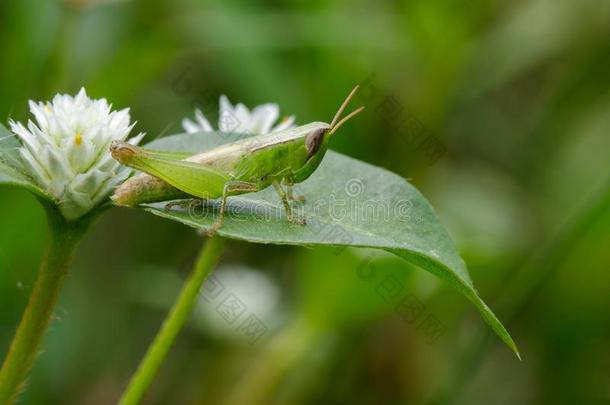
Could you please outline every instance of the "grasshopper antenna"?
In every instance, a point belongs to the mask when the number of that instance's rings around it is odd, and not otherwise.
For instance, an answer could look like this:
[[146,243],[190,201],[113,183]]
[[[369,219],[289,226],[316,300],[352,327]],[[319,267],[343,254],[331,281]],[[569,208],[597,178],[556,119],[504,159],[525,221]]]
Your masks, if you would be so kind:
[[356,85],[349,94],[344,101],[335,115],[330,125],[333,129],[338,120],[340,116],[343,112],[359,88],[359,85]]
[[347,121],[354,116],[361,112],[366,107],[362,106],[361,106],[346,116],[333,126],[331,128],[329,135],[331,135],[338,129]]

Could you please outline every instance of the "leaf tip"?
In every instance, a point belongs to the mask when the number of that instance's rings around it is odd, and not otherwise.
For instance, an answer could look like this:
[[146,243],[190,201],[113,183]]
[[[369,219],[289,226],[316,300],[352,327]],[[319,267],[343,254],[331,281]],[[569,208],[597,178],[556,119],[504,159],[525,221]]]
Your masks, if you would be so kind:
[[520,352],[518,348],[514,342],[512,342],[511,348],[514,353],[518,359],[519,361],[523,361],[522,357],[521,356]]

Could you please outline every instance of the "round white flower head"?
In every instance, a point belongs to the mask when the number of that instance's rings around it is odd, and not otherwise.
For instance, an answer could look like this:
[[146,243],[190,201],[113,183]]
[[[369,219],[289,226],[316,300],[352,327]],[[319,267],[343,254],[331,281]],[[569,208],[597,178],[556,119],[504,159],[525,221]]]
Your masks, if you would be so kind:
[[[287,117],[274,127],[274,125],[279,117],[279,105],[272,103],[264,104],[257,106],[250,111],[244,104],[240,103],[233,106],[225,95],[221,95],[219,103],[220,108],[219,112],[218,129],[220,132],[241,133],[249,133],[255,135],[263,134],[280,131],[292,127],[294,123],[294,116]],[[187,133],[204,132],[210,132],[214,130],[200,109],[195,109],[195,121],[185,118],[182,122],[182,126]]]
[[[22,145],[20,154],[31,175],[39,186],[55,198],[63,215],[69,220],[74,220],[83,215],[99,204],[115,186],[127,177],[129,170],[111,158],[108,148],[112,140],[125,140],[133,127],[128,110],[112,111],[106,99],[91,100],[83,87],[76,96],[57,94],[51,102],[29,102],[30,110],[34,117],[35,122],[28,120],[27,128],[19,122],[10,121],[11,130],[20,138]],[[140,134],[128,141],[133,144],[137,144],[145,134]]]

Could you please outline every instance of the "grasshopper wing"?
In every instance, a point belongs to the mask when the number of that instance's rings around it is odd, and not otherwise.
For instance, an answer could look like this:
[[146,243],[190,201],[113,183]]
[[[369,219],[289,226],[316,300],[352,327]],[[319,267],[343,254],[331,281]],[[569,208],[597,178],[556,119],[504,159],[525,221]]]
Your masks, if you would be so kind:
[[184,192],[199,198],[216,198],[222,195],[224,186],[231,179],[229,175],[213,167],[203,164],[179,160],[183,155],[170,152],[162,152],[150,150],[127,144],[123,142],[116,142],[111,147],[113,157],[121,163],[159,178],[176,188]]

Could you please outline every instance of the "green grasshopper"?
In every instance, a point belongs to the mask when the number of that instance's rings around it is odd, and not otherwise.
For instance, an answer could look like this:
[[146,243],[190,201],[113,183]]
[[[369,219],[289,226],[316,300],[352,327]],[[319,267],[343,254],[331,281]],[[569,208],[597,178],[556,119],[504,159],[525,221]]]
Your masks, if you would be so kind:
[[185,159],[184,154],[154,151],[138,147],[122,141],[114,141],[110,147],[112,157],[121,163],[149,174],[141,174],[130,179],[116,190],[113,199],[118,205],[129,205],[173,199],[183,197],[185,193],[205,200],[221,198],[219,217],[208,233],[215,233],[223,224],[227,197],[259,191],[272,184],[281,199],[289,222],[304,224],[304,220],[294,217],[290,202],[304,201],[304,197],[293,195],[293,185],[304,181],[317,169],[327,150],[331,136],[348,120],[365,108],[361,106],[340,120],[341,115],[357,91],[357,85],[350,93],[338,110],[330,124],[322,122],[314,122],[294,128],[268,134],[254,136],[220,146]]

